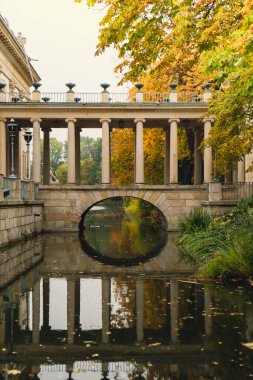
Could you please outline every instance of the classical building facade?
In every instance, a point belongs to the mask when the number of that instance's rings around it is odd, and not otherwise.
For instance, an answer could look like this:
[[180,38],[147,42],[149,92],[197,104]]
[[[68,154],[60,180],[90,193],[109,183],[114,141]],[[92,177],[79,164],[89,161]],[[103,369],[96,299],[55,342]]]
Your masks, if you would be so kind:
[[[30,90],[32,83],[40,80],[39,76],[30,63],[24,48],[25,38],[19,33],[17,37],[10,29],[7,20],[0,15],[0,101],[3,102],[15,101],[19,100],[26,103],[30,98]],[[10,159],[10,154],[8,134],[6,128],[7,119],[4,112],[2,112],[0,120],[0,174],[9,175]],[[22,178],[24,177],[25,150],[26,150],[24,140],[22,136],[23,132],[21,129],[16,135],[15,140],[15,170],[18,176]]]

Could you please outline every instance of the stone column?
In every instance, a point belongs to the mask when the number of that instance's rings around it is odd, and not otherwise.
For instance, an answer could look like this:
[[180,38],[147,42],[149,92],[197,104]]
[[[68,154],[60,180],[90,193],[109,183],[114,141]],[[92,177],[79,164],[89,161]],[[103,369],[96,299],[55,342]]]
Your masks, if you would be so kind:
[[143,279],[137,279],[136,282],[136,334],[137,342],[142,342],[144,338],[144,284]]
[[6,123],[6,119],[4,118],[0,118],[0,174],[4,175],[5,176],[7,175],[6,166],[7,168],[7,163],[6,159],[7,153],[6,148],[8,135],[7,137]]
[[81,130],[80,128],[76,128],[75,131],[75,155],[76,155],[75,159],[76,163],[75,166],[76,170],[75,172],[76,180],[76,184],[80,184],[80,134]]
[[110,167],[110,128],[109,124],[111,121],[111,119],[100,119],[100,123],[102,124],[102,184],[110,184],[111,182]]
[[178,184],[178,141],[177,130],[177,126],[180,121],[179,119],[169,119],[170,127],[170,183]]
[[202,157],[200,148],[201,140],[201,132],[200,128],[196,128],[194,132],[194,185],[200,185],[202,182]]
[[[246,171],[252,166],[253,162],[253,149],[249,154],[245,155],[245,167]],[[245,175],[245,182],[253,182],[253,173],[251,170],[250,172],[246,172]]]
[[22,158],[20,152],[20,148],[21,142],[20,144],[20,139],[21,133],[20,135],[20,130],[19,127],[15,135],[14,142],[14,161],[15,173],[18,178],[21,178],[21,172]]
[[32,309],[32,340],[34,344],[39,344],[40,338],[40,280],[37,280],[33,287]]
[[164,184],[167,185],[170,183],[170,131],[169,129],[165,129],[165,150],[164,167]]
[[134,122],[136,123],[135,134],[135,183],[138,184],[144,184],[144,156],[143,135],[143,124],[144,124],[146,120],[144,119],[135,119]]
[[244,156],[242,160],[238,161],[237,178],[237,182],[245,182],[245,158]]
[[67,340],[68,344],[73,344],[75,339],[75,288],[75,280],[73,279],[67,279]]
[[[209,146],[208,146],[204,148],[204,183],[210,183],[212,180],[212,148]],[[205,140],[209,137],[213,120],[211,119],[204,119],[204,138]]]
[[170,298],[171,318],[171,342],[173,343],[177,343],[178,341],[178,281],[176,280],[171,280],[170,283]]
[[37,183],[40,183],[41,179],[40,180],[41,172],[41,166],[40,147],[40,124],[42,120],[40,119],[30,119],[33,124],[33,173],[33,181]]
[[110,323],[110,279],[108,278],[102,278],[102,343],[109,343]]
[[70,184],[75,184],[76,182],[76,156],[75,149],[76,151],[75,136],[76,136],[75,127],[76,119],[67,119],[65,120],[68,125],[68,168],[67,183]]
[[47,128],[43,128],[44,136],[43,158],[43,184],[45,185],[49,185],[50,183],[50,133],[51,129]]

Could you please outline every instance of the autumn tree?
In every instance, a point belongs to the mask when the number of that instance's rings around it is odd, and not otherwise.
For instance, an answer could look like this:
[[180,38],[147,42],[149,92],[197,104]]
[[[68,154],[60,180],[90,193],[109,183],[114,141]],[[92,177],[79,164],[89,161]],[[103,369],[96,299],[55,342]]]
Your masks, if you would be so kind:
[[175,81],[183,87],[192,90],[198,90],[206,81],[211,81],[216,92],[210,107],[210,115],[215,117],[215,123],[208,143],[213,146],[216,159],[216,169],[223,174],[227,166],[233,167],[242,156],[250,152],[253,146],[252,125],[253,116],[252,103],[253,87],[252,82],[253,58],[252,54],[253,40],[253,0],[162,0],[144,0],[140,1],[128,0],[87,0],[89,6],[101,3],[107,7],[107,12],[102,20],[97,50],[97,54],[103,53],[107,47],[112,46],[119,52],[120,64],[114,69],[121,74],[121,83],[128,81],[143,81],[146,85],[146,90],[161,91],[168,91],[168,82]]

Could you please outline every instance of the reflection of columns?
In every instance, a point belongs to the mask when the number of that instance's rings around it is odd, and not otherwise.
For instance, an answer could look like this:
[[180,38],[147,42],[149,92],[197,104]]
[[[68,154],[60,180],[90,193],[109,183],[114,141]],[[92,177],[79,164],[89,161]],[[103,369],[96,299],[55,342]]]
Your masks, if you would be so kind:
[[102,343],[107,343],[109,342],[110,324],[110,279],[104,278],[102,278]]
[[0,120],[0,174],[6,175],[7,174],[6,169],[6,150],[7,140],[6,123],[5,125],[6,119],[2,118]]
[[201,132],[200,128],[196,128],[194,132],[194,185],[200,185],[202,182],[202,174],[201,176],[202,168],[202,160],[200,147],[201,143]]
[[209,290],[205,288],[204,291],[204,299],[205,317],[205,332],[206,336],[210,336],[212,333],[212,313],[211,309],[212,305],[211,296]]
[[143,135],[143,124],[147,120],[143,119],[135,119],[134,122],[136,123],[135,134],[135,183],[138,184],[143,184],[144,182],[144,156]]
[[109,372],[109,364],[108,362],[104,362],[103,360],[102,365],[102,375],[105,380],[107,379],[107,376]]
[[68,344],[72,344],[74,343],[75,333],[75,305],[75,280],[73,279],[67,279],[67,340]]
[[0,344],[4,344],[5,343],[5,339],[6,323],[6,315],[4,309],[4,304],[3,306],[4,301],[4,297],[2,296],[0,296]]
[[253,334],[253,311],[251,303],[249,306],[248,304],[248,311],[247,309],[245,317],[246,321],[246,326],[245,337],[247,342],[252,342]]
[[176,280],[171,280],[170,283],[170,296],[171,316],[171,342],[173,343],[177,343],[178,341],[178,281]]
[[50,280],[48,279],[43,279],[43,325],[42,327],[44,330],[48,330],[49,328],[49,306],[50,288]]
[[111,180],[110,165],[110,128],[109,123],[112,121],[109,119],[100,119],[100,123],[102,123],[102,184],[110,184]]
[[33,293],[32,302],[33,300],[32,309],[32,339],[34,344],[39,344],[40,338],[40,280],[37,280],[33,287]]
[[142,279],[137,279],[136,282],[136,328],[137,338],[137,342],[142,342],[144,338],[144,325],[143,327],[144,321],[144,284]]
[[76,280],[75,281],[75,318],[74,325],[75,331],[79,330],[80,328],[80,301],[81,303],[80,294],[80,278]]
[[67,183],[70,184],[75,184],[76,182],[76,146],[75,139],[76,135],[75,128],[76,119],[67,119],[65,120],[68,125],[68,168]]
[[170,183],[178,183],[178,141],[177,130],[177,126],[180,120],[178,119],[169,119],[170,127]]
[[170,180],[170,131],[169,129],[165,129],[165,150],[164,167],[164,184],[167,185],[169,184]]
[[43,184],[47,185],[50,184],[50,133],[51,129],[47,128],[43,128],[44,136],[43,158]]
[[[204,149],[204,183],[210,183],[212,180],[212,149],[210,146],[206,146]],[[204,119],[204,140],[205,140],[209,137],[213,120],[211,119]]]
[[245,157],[243,157],[242,160],[238,161],[237,180],[237,182],[245,182]]
[[76,128],[75,131],[75,172],[76,184],[80,184],[80,160],[81,159],[80,152],[80,134],[81,130],[80,128]]
[[33,124],[33,178],[34,182],[39,183],[40,183],[40,176],[41,170],[40,165],[41,167],[40,147],[40,127],[41,119],[30,119]]

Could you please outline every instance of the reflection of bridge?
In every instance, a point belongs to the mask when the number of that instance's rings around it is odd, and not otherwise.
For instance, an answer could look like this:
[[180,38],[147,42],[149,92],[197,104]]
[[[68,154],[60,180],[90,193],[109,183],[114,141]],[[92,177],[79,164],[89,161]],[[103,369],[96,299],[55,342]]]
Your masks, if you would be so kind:
[[[95,301],[92,294],[84,294],[84,290],[91,283],[92,277],[79,279],[63,278],[61,296],[61,319],[64,326],[61,331],[56,325],[50,327],[50,321],[60,318],[54,306],[56,302],[56,296],[50,296],[58,281],[54,278],[38,280],[33,284],[32,291],[24,291],[21,300],[9,300],[8,291],[2,299],[3,304],[1,328],[1,343],[10,343],[19,344],[30,336],[34,344],[51,344],[55,342],[72,345],[75,343],[79,344],[85,340],[93,340],[86,347],[89,351],[88,347],[102,343],[103,344],[122,345],[121,341],[125,338],[125,344],[132,344],[136,342],[148,342],[146,349],[151,351],[161,345],[167,345],[179,343],[179,335],[180,330],[179,323],[184,324],[184,316],[187,320],[187,315],[179,315],[179,287],[180,283],[176,280],[141,279],[134,277],[124,280],[107,277],[93,278],[96,287],[101,293]],[[195,328],[201,333],[203,328],[207,336],[212,333],[211,300],[209,293],[206,289],[204,295],[204,310],[200,311]],[[93,304],[93,313],[98,314],[97,328],[82,327],[81,312],[87,302]],[[158,294],[151,308],[154,319],[149,321],[150,315],[150,296],[148,292],[156,294],[154,286],[159,286],[159,291],[163,296],[163,307]],[[115,299],[115,292],[121,292],[124,286],[128,286],[128,295],[133,302],[124,306],[123,298]],[[123,317],[120,324],[116,318],[119,311]],[[186,343],[192,345],[197,344],[194,337]],[[152,340],[152,328],[156,333],[156,341]],[[159,316],[155,310],[160,310],[163,309],[163,317]],[[32,302],[32,317],[29,311]],[[91,319],[92,315],[82,318]]]

